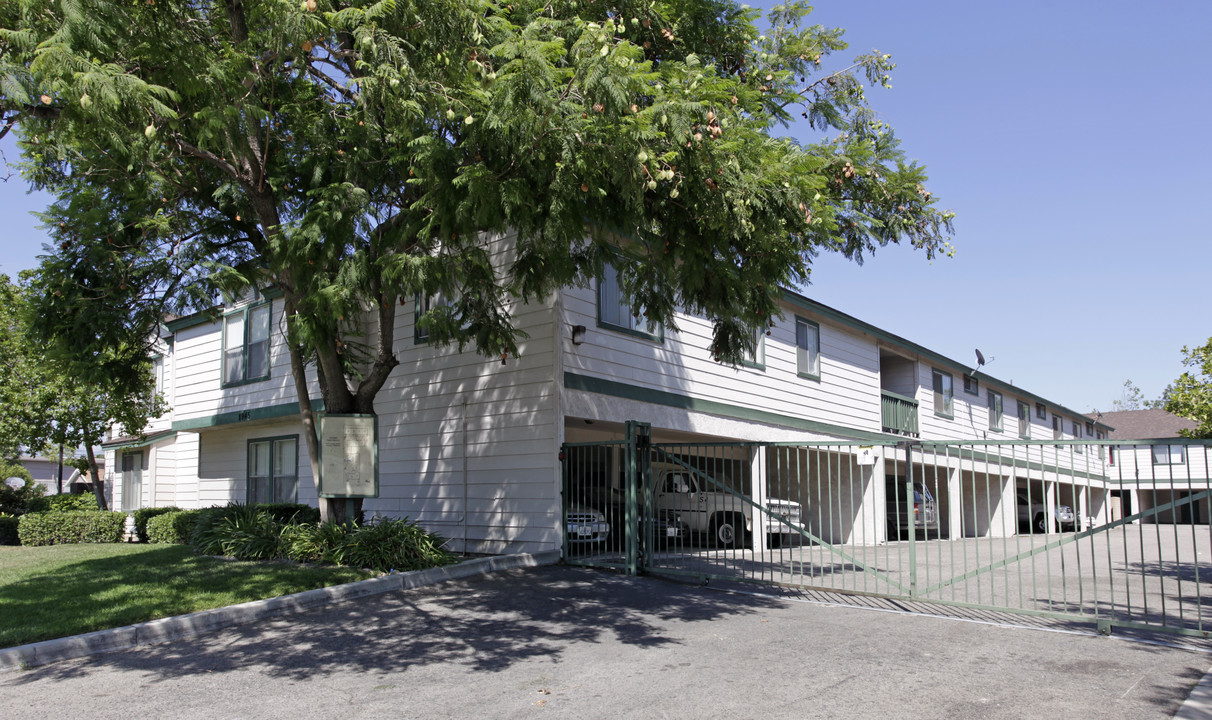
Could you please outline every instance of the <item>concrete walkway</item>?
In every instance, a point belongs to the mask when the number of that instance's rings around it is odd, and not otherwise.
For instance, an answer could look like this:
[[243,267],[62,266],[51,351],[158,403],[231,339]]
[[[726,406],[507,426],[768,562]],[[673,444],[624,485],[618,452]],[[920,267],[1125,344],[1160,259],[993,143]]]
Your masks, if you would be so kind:
[[[1212,662],[1210,654],[1143,642],[822,604],[793,598],[734,592],[562,566],[541,565],[467,576],[428,586],[396,589],[175,640],[0,674],[0,717],[179,718],[563,717],[1026,718],[1036,717],[1173,718]],[[528,557],[523,566],[546,561]]]

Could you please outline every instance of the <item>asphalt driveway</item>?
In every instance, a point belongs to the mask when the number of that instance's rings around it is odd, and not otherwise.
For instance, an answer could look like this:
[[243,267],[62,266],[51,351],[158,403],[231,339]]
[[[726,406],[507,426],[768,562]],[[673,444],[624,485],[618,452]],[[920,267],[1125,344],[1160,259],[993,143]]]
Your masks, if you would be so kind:
[[1036,717],[1171,718],[1212,663],[1208,653],[1118,639],[817,604],[791,598],[736,593],[565,566],[547,566],[495,573],[363,598],[186,640],[0,674],[0,717],[21,718],[497,718],[508,717],[891,718],[1026,718]]

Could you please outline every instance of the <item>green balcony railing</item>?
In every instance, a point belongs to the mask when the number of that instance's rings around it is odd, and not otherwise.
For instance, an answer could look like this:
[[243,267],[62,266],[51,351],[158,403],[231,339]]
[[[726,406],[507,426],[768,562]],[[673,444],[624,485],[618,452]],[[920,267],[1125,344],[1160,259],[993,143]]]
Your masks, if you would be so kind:
[[914,399],[884,390],[881,393],[882,406],[881,410],[883,431],[913,437],[919,437],[918,402]]

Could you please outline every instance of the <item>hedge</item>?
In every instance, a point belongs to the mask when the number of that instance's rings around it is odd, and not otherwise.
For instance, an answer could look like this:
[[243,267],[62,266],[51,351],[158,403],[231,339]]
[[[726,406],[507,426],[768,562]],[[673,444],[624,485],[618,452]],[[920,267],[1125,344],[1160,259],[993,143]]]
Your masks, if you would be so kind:
[[18,532],[18,524],[19,518],[13,515],[0,513],[0,545],[16,545],[19,543]]
[[188,544],[200,510],[175,510],[174,511],[152,517],[147,522],[147,535],[149,543]]
[[18,536],[22,545],[29,546],[81,543],[116,543],[122,541],[127,513],[112,511],[33,512],[20,517],[18,525]]
[[46,511],[55,512],[78,511],[99,511],[96,498],[91,492],[86,494],[58,494],[45,497]]
[[139,542],[144,543],[149,542],[148,529],[148,523],[150,519],[168,513],[181,511],[181,508],[173,506],[168,506],[164,507],[142,508],[136,510],[131,513],[133,517],[137,536]]

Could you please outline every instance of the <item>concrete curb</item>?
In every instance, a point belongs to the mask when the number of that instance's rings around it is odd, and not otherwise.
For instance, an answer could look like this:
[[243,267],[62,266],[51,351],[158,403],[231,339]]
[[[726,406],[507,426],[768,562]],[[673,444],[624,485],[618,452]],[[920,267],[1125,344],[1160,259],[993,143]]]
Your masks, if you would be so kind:
[[323,605],[498,571],[559,563],[561,552],[557,550],[537,553],[479,558],[454,565],[396,574],[272,598],[63,638],[44,641],[0,650],[0,672],[29,668],[64,660],[184,639],[238,625],[298,612]]

